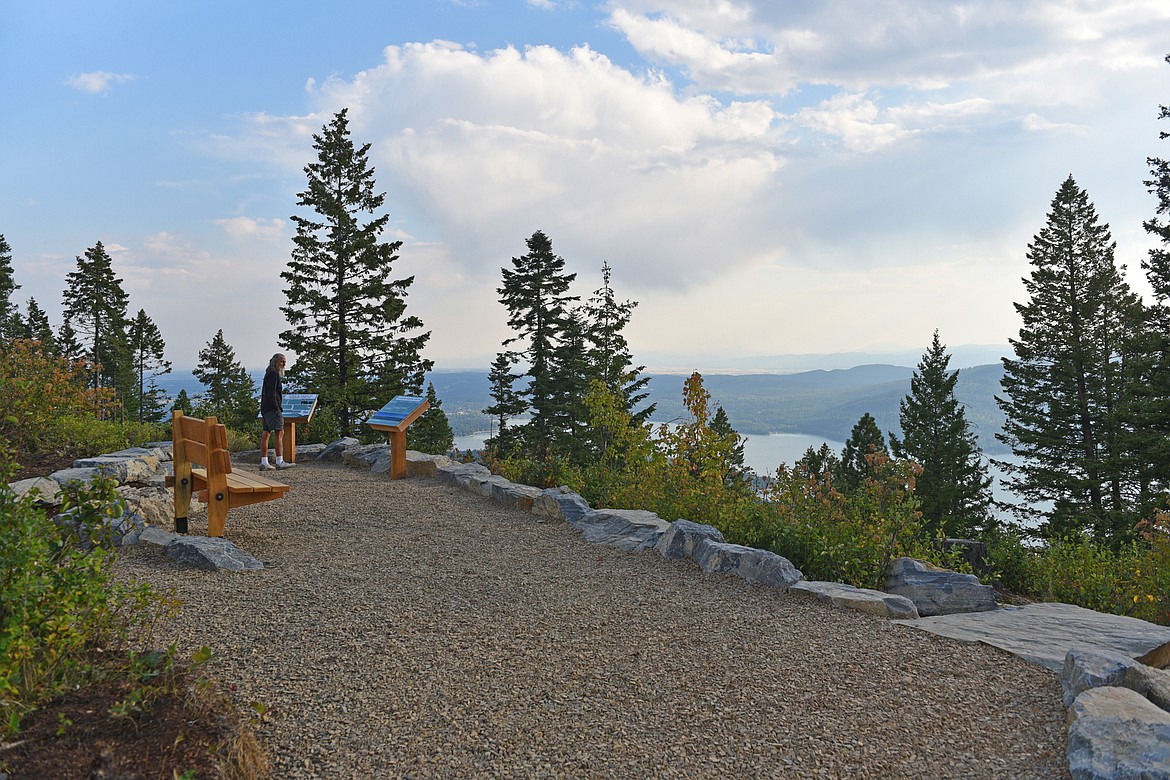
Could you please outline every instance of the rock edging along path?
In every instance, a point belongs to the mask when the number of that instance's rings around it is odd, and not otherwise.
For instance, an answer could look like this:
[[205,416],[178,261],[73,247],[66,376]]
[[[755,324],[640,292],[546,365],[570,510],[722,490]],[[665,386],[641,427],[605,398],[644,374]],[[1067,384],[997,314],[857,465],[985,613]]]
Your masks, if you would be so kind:
[[1066,777],[1064,708],[1055,676],[996,649],[910,632],[861,612],[825,608],[814,600],[715,571],[707,575],[693,561],[587,543],[570,523],[500,505],[440,480],[391,480],[370,471],[304,461],[281,476],[294,488],[284,499],[232,510],[226,537],[261,560],[265,568],[245,573],[213,573],[184,568],[150,545],[137,545],[119,559],[120,572],[176,592],[184,605],[168,636],[187,651],[206,644],[214,649],[211,671],[230,684],[242,709],[256,701],[270,709],[259,727],[281,777],[481,776],[668,777]]

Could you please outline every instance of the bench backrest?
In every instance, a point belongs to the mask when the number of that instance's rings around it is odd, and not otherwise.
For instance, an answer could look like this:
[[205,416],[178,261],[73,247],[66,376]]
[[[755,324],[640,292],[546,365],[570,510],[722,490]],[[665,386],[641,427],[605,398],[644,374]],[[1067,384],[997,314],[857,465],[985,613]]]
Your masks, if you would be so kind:
[[172,439],[173,445],[173,459],[175,463],[192,462],[200,464],[211,474],[228,474],[232,472],[230,454],[227,447],[226,426],[218,423],[216,417],[210,417],[203,419],[185,416],[180,410],[175,410],[172,417],[173,429]]

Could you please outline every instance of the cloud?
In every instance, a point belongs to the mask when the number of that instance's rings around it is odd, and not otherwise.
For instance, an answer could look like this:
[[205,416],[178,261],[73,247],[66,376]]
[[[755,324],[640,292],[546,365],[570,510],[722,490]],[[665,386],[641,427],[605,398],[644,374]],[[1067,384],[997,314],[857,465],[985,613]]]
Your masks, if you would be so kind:
[[126,83],[137,79],[137,75],[129,74],[120,74],[103,71],[96,71],[85,73],[75,74],[69,77],[65,83],[79,91],[94,94],[109,92],[114,84]]
[[228,218],[213,220],[214,224],[221,226],[230,235],[237,238],[241,237],[270,239],[284,237],[285,221],[276,217],[269,220],[258,220],[248,217],[240,217]]

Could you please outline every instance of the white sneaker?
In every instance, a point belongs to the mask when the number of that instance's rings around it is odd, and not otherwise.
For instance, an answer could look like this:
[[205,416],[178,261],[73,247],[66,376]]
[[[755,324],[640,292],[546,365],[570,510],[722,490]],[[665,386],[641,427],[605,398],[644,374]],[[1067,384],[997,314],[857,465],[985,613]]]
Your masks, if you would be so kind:
[[282,470],[294,467],[297,465],[296,463],[287,461],[283,461],[276,464],[275,469]]
[[278,468],[270,463],[260,463],[259,467],[261,471],[270,470],[274,470]]

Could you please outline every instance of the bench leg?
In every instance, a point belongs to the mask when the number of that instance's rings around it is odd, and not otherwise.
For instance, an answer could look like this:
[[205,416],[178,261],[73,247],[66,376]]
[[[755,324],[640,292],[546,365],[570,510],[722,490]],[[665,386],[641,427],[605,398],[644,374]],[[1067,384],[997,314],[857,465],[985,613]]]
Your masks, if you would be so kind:
[[228,500],[225,492],[213,492],[208,490],[208,537],[222,537],[226,521],[228,506]]
[[190,463],[176,465],[174,488],[174,523],[176,533],[184,534],[188,533],[188,518],[192,493],[192,479]]

